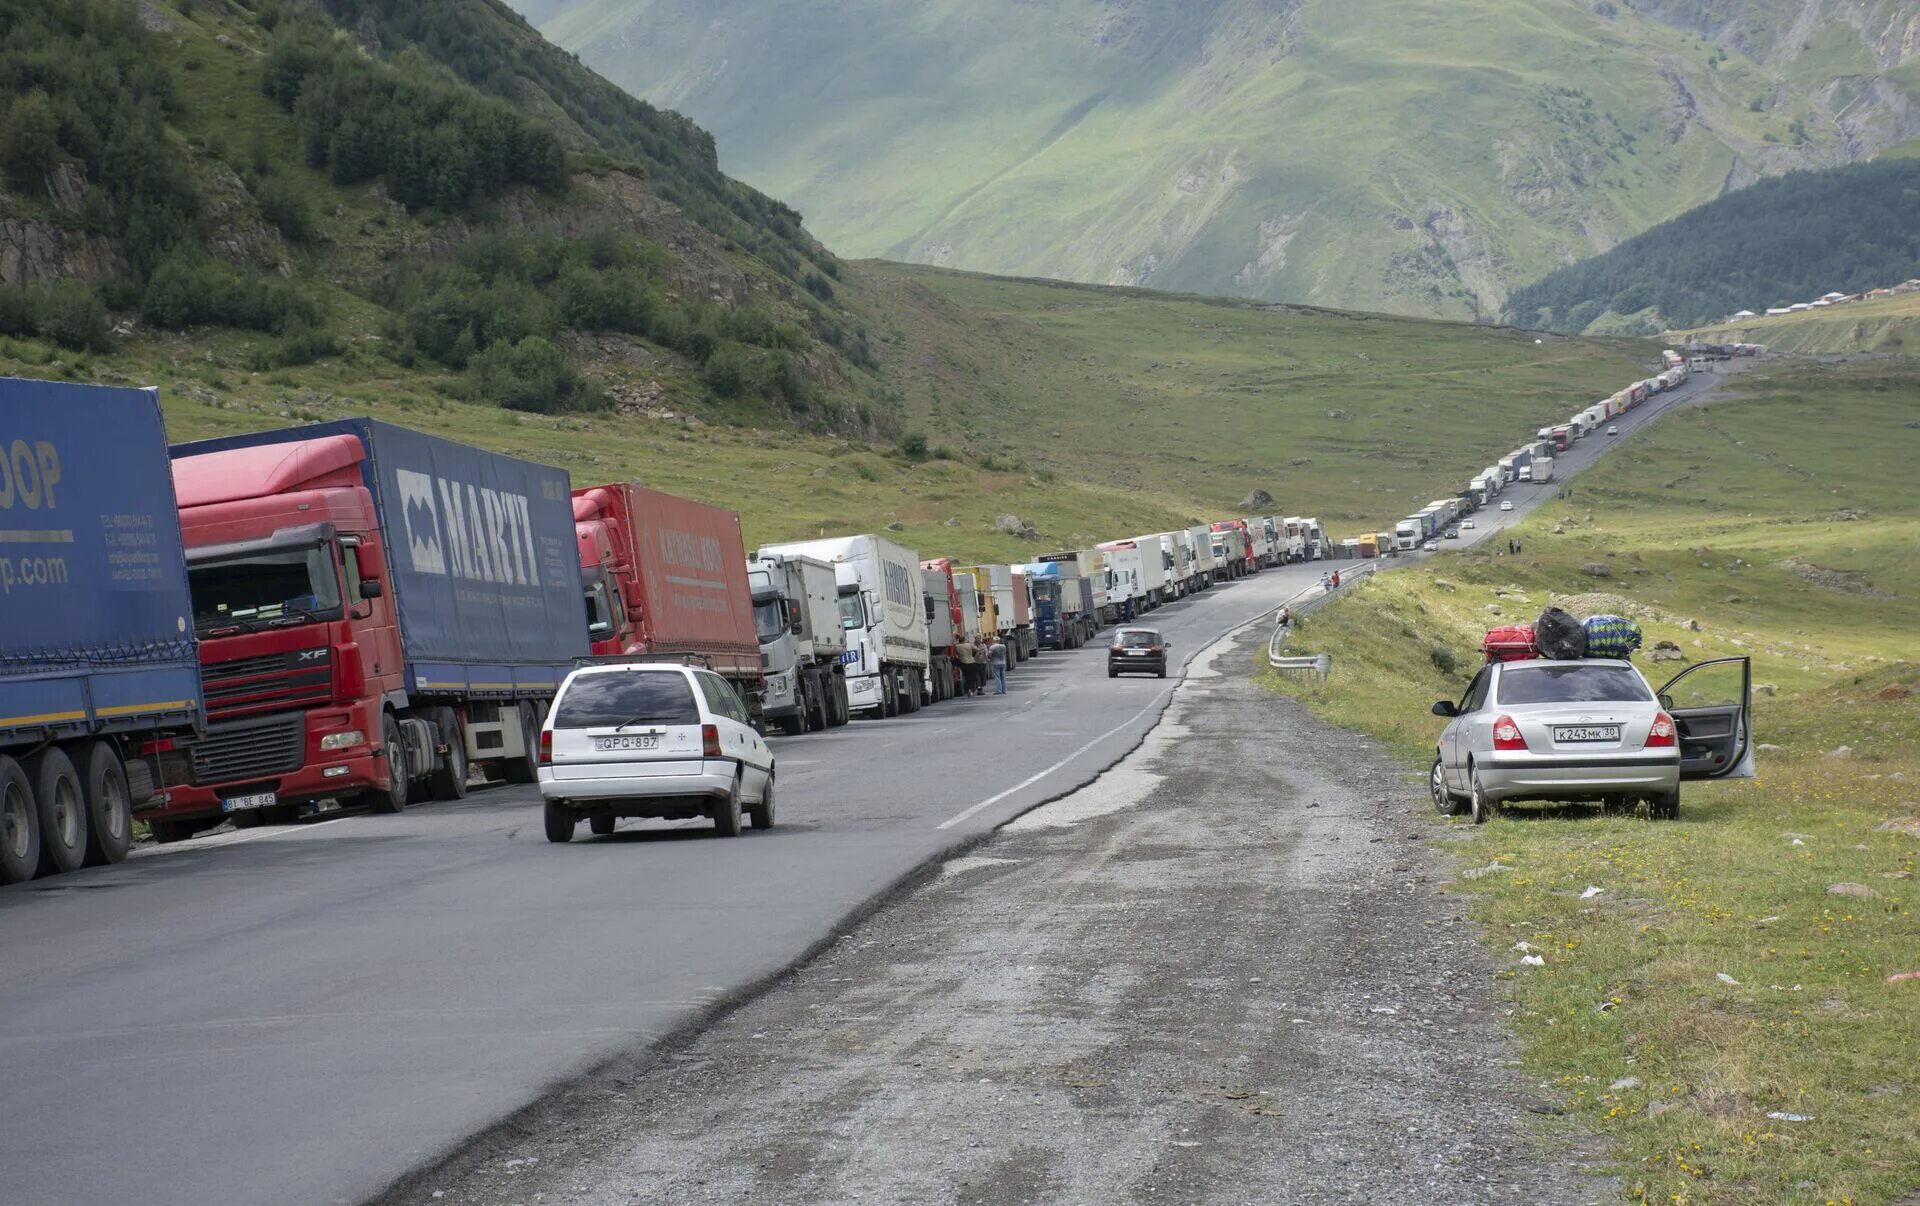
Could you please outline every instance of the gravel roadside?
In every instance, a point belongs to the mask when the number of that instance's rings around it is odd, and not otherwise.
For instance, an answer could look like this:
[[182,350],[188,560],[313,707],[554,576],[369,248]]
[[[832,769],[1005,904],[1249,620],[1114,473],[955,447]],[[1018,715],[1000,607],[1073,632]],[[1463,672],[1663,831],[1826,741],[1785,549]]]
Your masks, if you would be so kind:
[[1440,885],[1448,871],[1422,785],[1366,742],[1255,686],[1247,672],[1265,636],[1256,629],[1202,654],[1147,742],[1086,789],[1027,815],[862,923],[822,956],[633,1076],[599,1083],[400,1192],[402,1201],[487,1204],[640,1202],[1591,1201],[1615,1198],[1616,1186],[1584,1170],[1586,1148],[1559,1123],[1528,1112],[1536,1104],[1516,1070],[1486,958]]

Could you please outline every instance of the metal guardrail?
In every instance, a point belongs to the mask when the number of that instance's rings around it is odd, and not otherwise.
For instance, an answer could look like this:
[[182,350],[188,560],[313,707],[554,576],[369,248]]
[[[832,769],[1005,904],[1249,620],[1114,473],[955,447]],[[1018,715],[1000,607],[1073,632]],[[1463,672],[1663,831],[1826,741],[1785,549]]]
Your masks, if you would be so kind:
[[1270,667],[1281,672],[1311,674],[1324,684],[1331,671],[1331,656],[1324,654],[1289,657],[1280,653],[1281,646],[1291,633],[1292,625],[1284,620],[1298,607],[1320,602],[1341,590],[1370,576],[1379,569],[1376,562],[1364,562],[1340,570],[1341,583],[1338,588],[1328,589],[1316,584],[1303,589],[1283,602],[1276,610],[1276,622],[1269,641],[1267,657]]

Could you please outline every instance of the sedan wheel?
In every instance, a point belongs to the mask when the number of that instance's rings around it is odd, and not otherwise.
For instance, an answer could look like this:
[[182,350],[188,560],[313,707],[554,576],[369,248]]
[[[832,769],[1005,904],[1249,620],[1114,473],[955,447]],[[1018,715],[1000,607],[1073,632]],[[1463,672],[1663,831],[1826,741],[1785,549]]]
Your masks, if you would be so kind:
[[1468,806],[1474,824],[1484,824],[1494,813],[1497,807],[1486,796],[1477,770],[1470,772],[1470,785]]
[[1437,756],[1430,773],[1430,790],[1433,803],[1436,809],[1441,815],[1450,816],[1458,815],[1461,811],[1461,804],[1448,789],[1445,782],[1444,766]]

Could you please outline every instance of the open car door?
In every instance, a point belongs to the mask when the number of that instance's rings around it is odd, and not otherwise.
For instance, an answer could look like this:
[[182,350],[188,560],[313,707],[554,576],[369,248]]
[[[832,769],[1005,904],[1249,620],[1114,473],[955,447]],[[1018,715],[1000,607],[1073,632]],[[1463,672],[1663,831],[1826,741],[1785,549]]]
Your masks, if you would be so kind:
[[1751,660],[1743,656],[1703,661],[1681,672],[1659,690],[1660,703],[1675,721],[1681,757],[1680,778],[1685,781],[1756,777],[1751,726]]

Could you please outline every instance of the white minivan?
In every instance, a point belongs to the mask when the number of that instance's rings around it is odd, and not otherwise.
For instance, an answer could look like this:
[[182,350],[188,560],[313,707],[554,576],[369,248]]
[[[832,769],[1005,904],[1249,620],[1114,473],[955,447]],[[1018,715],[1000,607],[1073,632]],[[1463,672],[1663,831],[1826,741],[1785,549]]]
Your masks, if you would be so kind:
[[758,830],[774,825],[775,759],[730,683],[710,670],[686,665],[635,662],[589,666],[574,670],[563,682],[540,734],[538,780],[544,803],[546,835],[551,842],[568,842],[583,817],[596,835],[611,834],[619,817],[682,819],[709,816],[720,836],[738,836],[744,811]]

